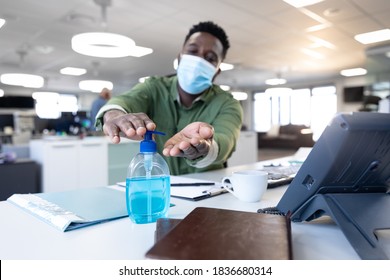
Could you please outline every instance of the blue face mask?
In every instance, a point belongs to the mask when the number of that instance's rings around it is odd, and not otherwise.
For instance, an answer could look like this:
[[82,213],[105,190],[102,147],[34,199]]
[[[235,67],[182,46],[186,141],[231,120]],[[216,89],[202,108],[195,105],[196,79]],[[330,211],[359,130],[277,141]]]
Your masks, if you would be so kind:
[[212,80],[217,70],[216,70],[215,66],[210,63],[202,58],[192,55],[182,55],[177,71],[177,75],[179,84],[182,89],[186,92],[190,94],[198,94],[202,92],[212,85]]

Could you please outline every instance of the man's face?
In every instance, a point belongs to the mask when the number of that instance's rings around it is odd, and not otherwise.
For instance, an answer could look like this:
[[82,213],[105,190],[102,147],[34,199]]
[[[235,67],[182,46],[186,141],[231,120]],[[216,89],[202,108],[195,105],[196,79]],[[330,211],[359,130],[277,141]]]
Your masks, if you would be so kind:
[[212,64],[217,68],[218,68],[223,59],[223,47],[221,42],[215,37],[209,33],[203,32],[197,32],[192,34],[183,47],[181,54],[185,54],[197,56],[203,58],[207,61]]

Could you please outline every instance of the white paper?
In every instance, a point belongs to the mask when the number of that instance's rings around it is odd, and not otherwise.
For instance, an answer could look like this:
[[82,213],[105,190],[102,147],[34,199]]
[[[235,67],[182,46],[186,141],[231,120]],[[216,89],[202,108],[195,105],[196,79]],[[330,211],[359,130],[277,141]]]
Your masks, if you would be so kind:
[[[171,185],[174,184],[186,183],[184,184],[193,183],[213,183],[216,185],[194,186],[171,186],[171,196],[173,197],[191,199],[195,200],[200,198],[204,198],[227,192],[222,188],[222,184],[219,182],[215,182],[208,180],[202,180],[179,176],[170,176],[170,181]],[[124,187],[126,187],[126,182],[118,182],[117,185]]]

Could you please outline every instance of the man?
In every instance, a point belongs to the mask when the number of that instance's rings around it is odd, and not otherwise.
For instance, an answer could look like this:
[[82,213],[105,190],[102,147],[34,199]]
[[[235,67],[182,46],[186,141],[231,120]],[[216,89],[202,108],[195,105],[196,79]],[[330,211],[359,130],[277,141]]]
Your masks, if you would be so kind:
[[[90,117],[92,123],[94,125],[97,114],[99,111],[107,102],[111,97],[111,92],[109,89],[105,88],[103,88],[99,95],[99,97],[93,101],[91,108]],[[92,125],[92,129],[94,128]]]
[[177,175],[222,168],[234,150],[242,122],[243,114],[241,106],[230,94],[212,83],[215,78],[221,71],[219,67],[225,57],[230,44],[224,30],[212,22],[202,22],[192,27],[186,37],[181,51],[178,57],[179,63],[176,75],[168,77],[152,77],[147,79],[145,83],[136,85],[133,89],[122,95],[111,99],[99,112],[96,125],[103,128],[104,133],[109,136],[113,143],[120,143],[120,134],[130,139],[141,140],[147,130],[158,130],[164,132],[166,136],[157,136],[156,140],[159,152],[165,156],[172,175]]

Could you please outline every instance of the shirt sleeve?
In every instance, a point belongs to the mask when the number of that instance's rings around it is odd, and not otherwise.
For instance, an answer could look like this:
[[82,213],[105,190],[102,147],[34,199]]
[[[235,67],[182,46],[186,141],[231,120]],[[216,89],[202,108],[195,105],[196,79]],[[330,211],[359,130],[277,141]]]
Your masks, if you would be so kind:
[[237,141],[240,133],[243,117],[243,113],[242,108],[239,102],[231,97],[231,100],[228,100],[220,110],[219,114],[211,124],[214,128],[215,131],[214,136],[214,140],[217,144],[219,148],[218,151],[218,155],[213,164],[221,164],[225,163],[235,150]]

